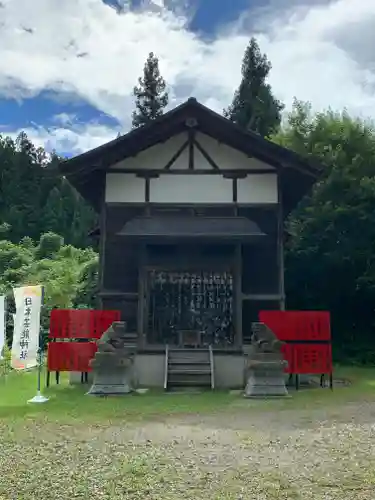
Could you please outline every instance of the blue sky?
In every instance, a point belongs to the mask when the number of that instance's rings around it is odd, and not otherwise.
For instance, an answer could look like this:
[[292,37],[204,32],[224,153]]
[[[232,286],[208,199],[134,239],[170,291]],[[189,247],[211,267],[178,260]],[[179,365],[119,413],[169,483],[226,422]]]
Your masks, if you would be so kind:
[[14,136],[24,129],[34,143],[68,156],[74,155],[103,143],[128,130],[133,107],[132,88],[141,72],[147,53],[152,50],[159,56],[162,73],[169,85],[172,107],[192,95],[219,112],[227,106],[240,79],[241,58],[249,38],[254,35],[273,64],[270,81],[275,93],[290,109],[294,97],[311,102],[314,109],[319,110],[329,107],[339,110],[346,108],[353,114],[374,118],[375,114],[375,34],[373,28],[375,21],[375,0],[236,0],[98,0],[1,0],[0,9],[0,134]]

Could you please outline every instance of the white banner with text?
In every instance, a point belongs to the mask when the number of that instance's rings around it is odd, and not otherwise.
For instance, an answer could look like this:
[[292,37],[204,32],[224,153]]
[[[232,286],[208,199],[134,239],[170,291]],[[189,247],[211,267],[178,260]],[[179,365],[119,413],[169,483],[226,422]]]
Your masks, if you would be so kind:
[[26,286],[13,289],[15,299],[16,311],[14,318],[14,327],[12,348],[11,355],[11,365],[13,369],[22,370],[32,368],[37,365],[40,331],[40,320],[43,292],[42,286],[39,285],[35,286]]

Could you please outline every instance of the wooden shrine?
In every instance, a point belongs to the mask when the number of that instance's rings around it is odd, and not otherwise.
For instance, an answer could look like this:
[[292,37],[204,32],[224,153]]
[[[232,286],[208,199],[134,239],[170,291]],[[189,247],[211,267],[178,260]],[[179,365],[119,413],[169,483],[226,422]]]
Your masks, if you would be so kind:
[[193,348],[209,346],[218,355],[242,353],[242,346],[251,334],[251,323],[258,320],[259,310],[285,309],[283,250],[283,224],[286,217],[313,185],[320,172],[320,167],[290,151],[250,132],[245,132],[223,117],[191,98],[148,125],[130,132],[104,145],[61,163],[60,171],[86,200],[95,208],[101,218],[97,233],[100,240],[100,297],[103,309],[120,310],[129,332],[137,333],[138,353],[145,355],[164,351],[166,346]]

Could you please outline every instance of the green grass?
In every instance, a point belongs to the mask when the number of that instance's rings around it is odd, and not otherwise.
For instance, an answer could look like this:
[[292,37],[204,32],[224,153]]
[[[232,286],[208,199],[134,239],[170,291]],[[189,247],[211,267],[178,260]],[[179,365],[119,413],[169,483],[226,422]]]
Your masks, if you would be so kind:
[[83,417],[88,420],[127,418],[136,420],[144,418],[156,418],[176,414],[188,414],[231,411],[235,408],[239,410],[251,407],[253,411],[264,411],[296,409],[320,408],[359,400],[370,401],[375,400],[375,369],[351,367],[338,367],[335,372],[335,377],[351,381],[348,387],[335,387],[333,391],[327,388],[317,388],[291,392],[291,398],[279,400],[247,400],[238,395],[218,391],[193,394],[166,394],[162,391],[149,391],[148,393],[119,397],[99,398],[85,395],[89,386],[79,384],[71,387],[68,382],[68,376],[64,374],[59,385],[52,384],[49,389],[43,388],[43,393],[51,399],[45,405],[31,405],[26,403],[36,393],[36,372],[12,373],[5,377],[0,377],[0,418],[16,418],[33,417],[40,414],[54,418],[74,419]]
[[154,418],[160,416],[178,413],[207,412],[218,410],[230,405],[234,398],[225,393],[183,394],[166,394],[162,391],[151,391],[145,394],[134,394],[126,396],[110,397],[97,397],[85,395],[90,386],[79,384],[73,386],[69,385],[67,376],[63,376],[59,385],[54,384],[48,389],[43,389],[42,393],[51,399],[44,405],[31,405],[26,402],[36,393],[36,372],[9,375],[6,382],[0,380],[0,418],[34,416],[40,414],[66,418],[82,418],[90,420],[125,418],[138,419],[147,417]]

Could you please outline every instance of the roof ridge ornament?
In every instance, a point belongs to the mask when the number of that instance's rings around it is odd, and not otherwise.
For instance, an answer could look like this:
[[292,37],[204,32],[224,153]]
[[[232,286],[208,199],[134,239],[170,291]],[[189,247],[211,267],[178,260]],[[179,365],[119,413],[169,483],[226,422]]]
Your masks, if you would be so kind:
[[185,121],[185,125],[189,128],[193,128],[197,127],[198,123],[197,119],[193,117],[187,117]]

